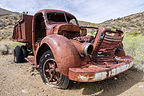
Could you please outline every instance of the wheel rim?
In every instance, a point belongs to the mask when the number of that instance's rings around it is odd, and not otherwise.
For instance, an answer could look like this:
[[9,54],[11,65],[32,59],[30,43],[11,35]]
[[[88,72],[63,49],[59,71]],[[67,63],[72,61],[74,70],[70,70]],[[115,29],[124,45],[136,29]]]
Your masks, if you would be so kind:
[[60,73],[58,68],[57,67],[56,63],[54,59],[48,59],[44,62],[43,67],[43,75],[47,83],[54,85],[58,85],[60,82],[62,78],[62,74]]

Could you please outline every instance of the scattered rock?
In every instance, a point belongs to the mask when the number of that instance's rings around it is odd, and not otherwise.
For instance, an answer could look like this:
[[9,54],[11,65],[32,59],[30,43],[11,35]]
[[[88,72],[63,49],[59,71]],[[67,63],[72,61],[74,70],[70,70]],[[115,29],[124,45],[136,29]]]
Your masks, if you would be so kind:
[[137,87],[141,88],[144,88],[144,85],[140,85]]
[[5,27],[6,25],[6,23],[4,22],[0,22],[0,27]]
[[117,80],[119,78],[115,77],[114,76],[114,80]]
[[23,89],[21,90],[23,94],[24,93],[27,94],[29,92],[27,90]]
[[35,73],[31,73],[31,76],[35,76],[36,74]]
[[0,42],[3,38],[4,37],[0,37]]
[[7,55],[9,53],[9,49],[7,45],[1,45],[0,48],[0,54],[3,55]]
[[12,40],[12,36],[8,36],[7,39]]
[[10,53],[8,54],[13,54],[14,50],[15,47],[11,47],[13,48],[9,48],[8,52]]
[[28,71],[31,73],[35,71],[35,67],[29,67]]

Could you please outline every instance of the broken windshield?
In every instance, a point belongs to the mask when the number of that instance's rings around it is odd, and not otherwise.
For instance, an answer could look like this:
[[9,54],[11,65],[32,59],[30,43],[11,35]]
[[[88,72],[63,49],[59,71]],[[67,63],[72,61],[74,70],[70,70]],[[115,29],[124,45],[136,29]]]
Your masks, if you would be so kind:
[[76,22],[76,19],[75,18],[64,13],[47,13],[48,24],[49,23],[72,23],[70,22],[73,18],[74,21],[72,22]]

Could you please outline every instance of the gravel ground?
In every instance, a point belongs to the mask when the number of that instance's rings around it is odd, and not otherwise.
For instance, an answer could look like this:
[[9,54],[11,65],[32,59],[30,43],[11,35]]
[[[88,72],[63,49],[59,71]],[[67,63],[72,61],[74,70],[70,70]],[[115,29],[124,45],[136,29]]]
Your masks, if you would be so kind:
[[34,70],[33,66],[28,63],[17,63],[19,64],[13,63],[13,56],[11,55],[6,55],[4,56],[0,56],[0,96],[81,96],[85,95],[92,96],[98,95],[99,96],[117,96],[115,95],[124,96],[144,96],[144,73],[131,69],[117,76],[103,81],[92,83],[79,83],[77,82],[73,83],[73,85],[70,89],[64,90],[53,88],[51,88],[43,83],[40,76],[39,72],[35,69]]

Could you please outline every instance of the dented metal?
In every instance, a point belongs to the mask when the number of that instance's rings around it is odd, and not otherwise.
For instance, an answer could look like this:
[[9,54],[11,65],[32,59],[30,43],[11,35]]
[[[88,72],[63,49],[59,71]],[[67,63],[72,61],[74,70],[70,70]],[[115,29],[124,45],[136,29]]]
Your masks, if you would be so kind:
[[127,70],[132,67],[133,63],[132,60],[133,62],[133,58],[129,57],[130,56],[126,56],[122,58],[119,58],[119,64],[109,64],[109,66],[100,66],[100,64],[92,63],[88,63],[90,64],[85,65],[81,68],[70,68],[69,71],[69,75],[70,79],[74,81],[85,82],[94,82],[103,80],[114,76],[118,74]]
[[85,82],[94,82],[104,80],[104,79],[112,77],[118,74],[127,70],[132,67],[133,63],[132,61],[130,64],[128,64],[122,65],[110,70],[110,71],[99,72],[94,74],[94,76],[86,76],[88,77],[81,75],[78,76],[76,81]]

